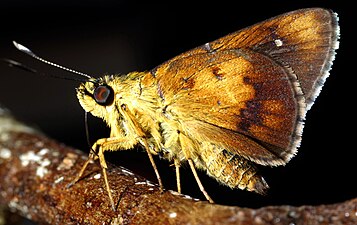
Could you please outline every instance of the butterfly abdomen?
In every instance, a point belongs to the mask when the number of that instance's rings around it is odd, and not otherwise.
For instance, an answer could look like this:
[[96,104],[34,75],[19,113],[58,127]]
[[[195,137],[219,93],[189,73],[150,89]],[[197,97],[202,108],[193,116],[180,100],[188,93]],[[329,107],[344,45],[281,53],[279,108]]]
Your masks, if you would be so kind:
[[205,154],[201,156],[202,163],[204,168],[206,168],[207,174],[219,181],[221,183],[232,188],[238,188],[244,190],[252,191],[256,192],[260,194],[265,194],[269,187],[265,181],[261,176],[257,174],[257,170],[254,164],[247,160],[235,154],[229,152],[222,148],[218,147],[214,145],[211,145],[210,150]]

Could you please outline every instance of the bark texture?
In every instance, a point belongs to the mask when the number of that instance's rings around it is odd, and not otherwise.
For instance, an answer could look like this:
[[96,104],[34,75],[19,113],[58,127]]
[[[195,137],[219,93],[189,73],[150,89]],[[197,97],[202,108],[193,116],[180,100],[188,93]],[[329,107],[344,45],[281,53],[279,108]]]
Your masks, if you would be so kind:
[[117,209],[115,213],[111,208],[102,177],[100,168],[97,163],[91,163],[86,171],[83,179],[70,188],[66,187],[78,173],[86,159],[87,155],[80,151],[66,146],[48,138],[35,130],[17,121],[5,110],[0,107],[0,178],[0,204],[25,217],[42,224],[192,224],[203,224],[207,225],[220,224],[311,224],[357,224],[357,198],[345,202],[328,205],[294,207],[290,206],[272,206],[254,209],[217,205],[199,201],[187,196],[168,190],[161,193],[158,186],[122,167],[109,165],[108,174],[110,184]]

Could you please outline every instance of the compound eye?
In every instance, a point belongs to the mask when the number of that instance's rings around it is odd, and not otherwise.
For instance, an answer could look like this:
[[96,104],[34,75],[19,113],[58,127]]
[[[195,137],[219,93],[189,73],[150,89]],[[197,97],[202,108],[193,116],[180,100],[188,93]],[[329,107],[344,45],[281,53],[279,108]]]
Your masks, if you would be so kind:
[[113,102],[113,98],[114,94],[112,88],[106,85],[101,85],[95,88],[93,95],[96,102],[101,105],[109,105]]

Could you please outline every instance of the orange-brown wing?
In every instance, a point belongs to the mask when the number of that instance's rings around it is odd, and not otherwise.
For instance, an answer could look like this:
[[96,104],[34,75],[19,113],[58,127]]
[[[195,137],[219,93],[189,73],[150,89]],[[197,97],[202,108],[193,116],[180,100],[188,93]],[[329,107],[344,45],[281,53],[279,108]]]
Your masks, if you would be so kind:
[[311,105],[315,96],[330,67],[337,41],[337,18],[329,11],[321,9],[308,9],[296,11],[276,17],[211,42],[180,55],[155,68],[151,73],[158,79],[159,91],[167,106],[167,111],[178,116],[187,128],[187,132],[192,135],[198,135],[233,152],[253,161],[265,165],[277,165],[286,163],[294,154],[300,142],[302,129],[302,122],[307,111],[306,106]]

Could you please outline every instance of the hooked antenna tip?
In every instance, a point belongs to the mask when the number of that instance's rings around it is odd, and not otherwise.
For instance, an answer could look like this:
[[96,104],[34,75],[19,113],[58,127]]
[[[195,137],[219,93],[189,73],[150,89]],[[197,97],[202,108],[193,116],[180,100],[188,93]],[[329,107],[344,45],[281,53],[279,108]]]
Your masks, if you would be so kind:
[[[77,71],[63,66],[57,64],[46,60],[40,57],[35,54],[28,48],[20,44],[15,41],[13,41],[14,46],[19,50],[44,63],[58,68],[64,70],[78,75],[83,76],[89,79],[89,78],[93,78],[90,75],[80,72]],[[13,65],[17,66],[19,66],[15,64],[17,63],[12,63]]]
[[30,55],[34,55],[32,51],[28,48],[20,44],[15,41],[13,41],[14,46],[19,50],[26,53]]

